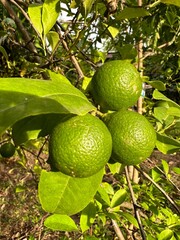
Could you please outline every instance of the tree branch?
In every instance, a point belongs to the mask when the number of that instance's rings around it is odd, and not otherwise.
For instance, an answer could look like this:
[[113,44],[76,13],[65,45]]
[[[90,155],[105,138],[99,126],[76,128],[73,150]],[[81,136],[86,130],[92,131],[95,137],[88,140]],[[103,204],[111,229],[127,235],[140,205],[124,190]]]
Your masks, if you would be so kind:
[[[157,171],[160,171],[162,175],[163,175],[166,180],[172,184],[174,188],[176,188],[177,191],[180,192],[180,188],[169,178],[168,178],[161,168],[160,168],[156,165],[155,164],[155,168],[159,170]],[[154,163],[153,162],[151,159],[147,158],[147,159],[150,163]]]
[[126,165],[125,169],[125,173],[127,182],[130,192],[133,204],[135,215],[136,218],[138,223],[141,235],[143,240],[146,240],[146,236],[142,225],[141,219],[139,213],[139,206],[137,204],[135,196],[133,190],[129,176],[128,169]]
[[34,30],[41,39],[41,37],[39,33],[34,27],[31,21],[31,20],[28,15],[24,10],[18,3],[13,0],[10,0],[10,2],[12,2],[18,9],[19,7],[19,9],[27,20],[28,20],[31,25],[32,26]]
[[180,215],[180,210],[179,208],[173,200],[159,185],[159,183],[158,185],[155,181],[154,182],[152,178],[138,167],[136,166],[134,166],[141,174],[156,186],[166,198],[173,206]]
[[117,236],[119,239],[120,240],[125,240],[125,239],[116,221],[112,219],[111,222],[112,220],[112,224]]
[[[15,22],[18,28],[22,34],[22,36],[25,42],[25,44],[30,51],[36,54],[37,54],[37,50],[32,41],[31,37],[30,37],[28,32],[27,31],[24,27],[21,21],[16,14],[11,6],[7,0],[0,0],[3,5],[6,9],[10,16]],[[41,63],[41,58],[40,60],[39,56],[35,56],[35,60],[37,63]],[[46,79],[48,78],[46,73],[43,72],[42,74],[44,79]]]
[[66,51],[70,53],[70,56],[72,62],[79,76],[79,78],[80,80],[84,78],[84,73],[83,73],[79,64],[75,56],[71,53],[70,52],[70,50],[68,46],[66,41],[64,40],[60,30],[56,25],[56,29],[59,35],[61,42],[63,46]]

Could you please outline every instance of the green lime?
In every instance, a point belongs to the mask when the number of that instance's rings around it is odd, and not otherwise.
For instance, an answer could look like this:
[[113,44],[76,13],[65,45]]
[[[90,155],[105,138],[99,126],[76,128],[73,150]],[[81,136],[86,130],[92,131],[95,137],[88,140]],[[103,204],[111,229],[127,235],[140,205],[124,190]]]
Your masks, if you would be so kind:
[[107,122],[108,128],[112,136],[113,145],[112,154],[112,158],[116,161],[121,163],[125,165],[134,165],[138,164],[150,156],[155,146],[156,140],[156,133],[153,127],[149,121],[143,116],[136,112],[130,111],[125,109],[121,109],[120,111],[111,114]]
[[54,129],[50,138],[49,146],[50,164],[57,169],[63,173],[75,177],[87,177],[93,175],[102,169],[108,161],[111,155],[112,147],[112,140],[111,135],[105,124],[98,118],[89,114],[85,114],[87,115],[73,117],[68,120],[57,125]]
[[142,83],[139,72],[137,70],[128,60],[116,60],[107,62],[98,69],[94,75],[92,79],[91,86],[91,92],[96,103],[100,105],[103,109],[116,111],[122,108],[127,108],[134,105],[137,101],[141,94],[142,90]]
[[13,156],[15,152],[15,146],[10,142],[6,143],[5,142],[2,146],[1,144],[0,150],[0,154],[3,155],[1,156],[5,158],[9,158]]

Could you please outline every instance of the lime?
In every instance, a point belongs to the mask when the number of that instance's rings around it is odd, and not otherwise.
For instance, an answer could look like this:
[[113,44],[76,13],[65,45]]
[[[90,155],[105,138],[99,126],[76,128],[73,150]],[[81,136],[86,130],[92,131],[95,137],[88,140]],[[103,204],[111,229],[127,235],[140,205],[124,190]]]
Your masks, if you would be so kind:
[[0,154],[3,156],[1,157],[8,158],[9,158],[13,156],[15,152],[15,146],[10,142],[6,142],[8,143],[3,143],[5,144],[1,145],[0,150]]
[[106,126],[100,119],[96,117],[88,114],[81,116],[75,116],[64,122],[62,122],[55,127],[50,138],[49,147],[49,154],[50,156],[49,161],[51,165],[63,173],[75,177],[87,177],[93,175],[102,169],[108,161],[111,155],[112,147],[112,140],[111,135]]
[[91,82],[91,92],[96,103],[100,105],[102,109],[110,110],[114,110],[114,111],[118,110],[122,108],[127,108],[135,104],[141,94],[142,88],[142,83],[139,72],[137,70],[128,60],[113,60],[106,63],[99,68],[94,75]]
[[124,109],[122,109],[117,112],[112,113],[107,121],[107,125],[110,132],[112,136],[113,145],[112,154],[112,158],[116,161],[121,163],[125,165],[134,165],[138,164],[150,156],[155,146],[156,140],[156,133],[153,127],[149,121],[143,116],[136,112],[131,111]]

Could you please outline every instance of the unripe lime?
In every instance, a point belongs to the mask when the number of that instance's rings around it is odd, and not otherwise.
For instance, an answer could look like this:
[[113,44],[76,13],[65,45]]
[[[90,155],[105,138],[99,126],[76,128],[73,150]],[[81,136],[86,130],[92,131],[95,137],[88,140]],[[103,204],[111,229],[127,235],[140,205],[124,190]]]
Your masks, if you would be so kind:
[[112,147],[112,140],[111,135],[106,126],[100,119],[96,117],[89,114],[82,116],[77,116],[73,117],[68,120],[57,125],[53,131],[50,138],[49,147],[49,152],[50,156],[49,161],[51,165],[63,173],[75,177],[88,177],[95,174],[103,168],[108,161],[111,155]]
[[8,158],[9,158],[13,156],[15,152],[15,147],[12,143],[8,142],[9,143],[3,143],[5,144],[1,145],[0,150],[0,154],[3,156],[1,157]]
[[135,165],[140,163],[148,157],[149,157],[153,150],[155,146],[156,140],[156,133],[153,127],[149,121],[143,116],[136,112],[130,111],[125,109],[121,109],[121,110],[110,115],[107,122],[107,126],[112,136],[113,145],[112,154],[112,159],[125,165]]
[[137,101],[142,91],[142,83],[139,72],[137,70],[128,60],[114,60],[105,63],[97,70],[92,79],[91,84],[91,92],[96,103],[100,105],[102,109],[108,110],[112,110],[116,111],[122,108],[127,108],[133,106]]

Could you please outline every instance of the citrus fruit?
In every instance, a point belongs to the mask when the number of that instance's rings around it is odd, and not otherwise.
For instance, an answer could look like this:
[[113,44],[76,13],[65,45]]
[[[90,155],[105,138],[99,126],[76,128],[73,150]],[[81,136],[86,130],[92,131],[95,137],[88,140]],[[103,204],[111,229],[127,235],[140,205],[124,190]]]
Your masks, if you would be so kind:
[[9,158],[13,156],[15,152],[15,147],[12,143],[8,142],[6,144],[5,142],[2,146],[1,144],[0,150],[0,154],[3,155],[1,156],[5,158]]
[[91,92],[94,99],[96,103],[100,105],[102,109],[112,110],[116,111],[122,108],[127,108],[135,104],[141,94],[142,88],[142,83],[139,72],[137,70],[128,60],[113,60],[106,63],[99,68],[94,75],[92,79],[91,86]]
[[50,164],[61,172],[68,175],[75,177],[87,177],[93,175],[102,169],[108,161],[111,155],[112,147],[112,140],[111,135],[105,124],[98,118],[89,114],[81,116],[75,116],[71,118],[64,122],[62,122],[55,127],[50,138],[49,147]]
[[109,118],[107,121],[107,125],[110,132],[112,136],[113,145],[112,154],[112,158],[116,161],[126,165],[134,165],[138,164],[150,156],[155,146],[156,140],[156,133],[153,127],[149,121],[143,116],[136,112],[131,111],[124,109],[122,109],[117,112],[110,114]]

